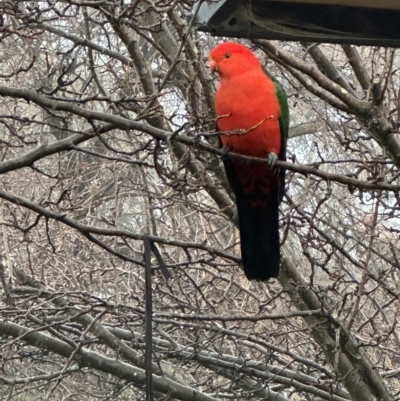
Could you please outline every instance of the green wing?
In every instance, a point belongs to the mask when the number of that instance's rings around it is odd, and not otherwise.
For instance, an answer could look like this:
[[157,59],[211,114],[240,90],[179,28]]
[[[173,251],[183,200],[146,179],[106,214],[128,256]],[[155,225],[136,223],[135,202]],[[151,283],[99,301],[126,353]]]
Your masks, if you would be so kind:
[[[276,93],[278,100],[280,104],[281,112],[279,119],[281,138],[282,143],[281,150],[279,157],[280,160],[286,161],[286,146],[288,137],[289,127],[289,109],[286,94],[281,84],[274,78],[270,76],[270,78],[273,82],[276,89]],[[280,168],[279,185],[279,202],[281,202],[283,198],[285,187],[285,170]]]
[[289,109],[286,94],[282,86],[279,82],[274,79],[272,79],[275,85],[278,99],[281,109],[281,113],[279,121],[280,125],[281,135],[282,139],[284,142],[286,148],[287,137],[288,139],[289,123]]

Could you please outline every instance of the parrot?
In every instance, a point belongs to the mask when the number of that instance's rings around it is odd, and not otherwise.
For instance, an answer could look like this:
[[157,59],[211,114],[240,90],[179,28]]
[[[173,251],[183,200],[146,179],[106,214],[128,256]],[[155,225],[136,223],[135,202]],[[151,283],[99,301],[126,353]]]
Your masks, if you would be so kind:
[[[250,280],[265,281],[278,276],[280,264],[279,214],[279,205],[283,198],[285,185],[285,170],[276,168],[275,164],[277,160],[286,161],[286,148],[289,126],[289,109],[286,94],[281,84],[267,72],[263,68],[259,58],[246,46],[236,42],[225,42],[218,45],[210,52],[208,64],[211,71],[219,75],[219,84],[215,96],[216,122],[220,144],[224,150],[222,158],[229,184],[236,198],[243,268],[246,276]],[[265,158],[266,162],[248,161],[229,155],[229,151],[250,157]]]

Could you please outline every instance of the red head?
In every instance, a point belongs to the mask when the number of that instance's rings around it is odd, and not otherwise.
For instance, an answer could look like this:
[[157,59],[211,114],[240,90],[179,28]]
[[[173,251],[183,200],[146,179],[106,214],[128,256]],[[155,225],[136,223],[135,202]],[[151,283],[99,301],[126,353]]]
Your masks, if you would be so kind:
[[261,64],[259,60],[249,48],[236,42],[226,42],[216,46],[211,52],[209,56],[209,66],[212,71],[216,71],[221,77],[227,77],[256,69],[261,69]]

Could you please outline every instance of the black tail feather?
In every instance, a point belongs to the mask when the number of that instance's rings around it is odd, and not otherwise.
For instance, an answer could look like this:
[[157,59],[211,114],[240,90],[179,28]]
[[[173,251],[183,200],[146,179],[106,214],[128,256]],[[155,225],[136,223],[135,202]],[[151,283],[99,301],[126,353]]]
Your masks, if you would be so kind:
[[272,277],[278,277],[280,261],[279,236],[279,219],[278,194],[273,194],[269,197],[267,206],[252,206],[249,196],[241,191],[237,191],[236,198],[238,210],[242,257],[242,261],[246,277],[250,280],[266,281]]
[[[240,182],[233,160],[229,156],[224,159],[225,168],[230,185],[235,194],[238,212],[241,244],[242,261],[246,277],[250,280],[266,281],[271,278],[278,276],[280,263],[279,220],[279,204],[282,198],[284,187],[284,175],[280,175],[280,182],[277,178],[270,189],[270,193],[267,194],[260,190],[255,193],[249,194],[244,192],[243,186]],[[237,168],[246,168],[247,162],[236,161]],[[265,206],[261,206],[264,202]]]

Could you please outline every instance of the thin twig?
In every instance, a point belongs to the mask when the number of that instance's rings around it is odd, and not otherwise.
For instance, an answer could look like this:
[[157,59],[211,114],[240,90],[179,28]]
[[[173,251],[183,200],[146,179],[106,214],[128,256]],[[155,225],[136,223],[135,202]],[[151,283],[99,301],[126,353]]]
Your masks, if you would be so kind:
[[151,262],[151,243],[149,237],[145,235],[144,240],[144,249],[145,271],[145,336],[146,340],[145,345],[145,362],[146,384],[146,401],[154,401],[152,374],[152,343],[152,285]]

